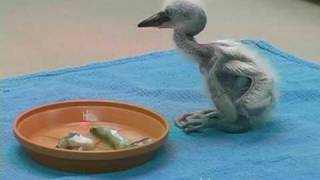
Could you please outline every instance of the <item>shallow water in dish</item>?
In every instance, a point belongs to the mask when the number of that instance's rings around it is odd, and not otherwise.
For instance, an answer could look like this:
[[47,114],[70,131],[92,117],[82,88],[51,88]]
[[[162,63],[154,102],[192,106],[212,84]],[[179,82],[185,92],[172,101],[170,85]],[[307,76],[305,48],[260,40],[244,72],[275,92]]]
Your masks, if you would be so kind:
[[95,149],[90,151],[112,150],[113,149],[109,144],[102,140],[101,140],[90,133],[90,129],[94,127],[101,126],[106,126],[117,130],[131,142],[139,140],[146,137],[150,137],[149,135],[140,131],[125,125],[106,122],[78,122],[72,123],[63,124],[60,126],[56,126],[52,128],[43,129],[29,137],[30,140],[39,145],[51,148],[55,148],[59,140],[65,136],[72,131],[76,131],[85,136],[93,140],[96,145]]

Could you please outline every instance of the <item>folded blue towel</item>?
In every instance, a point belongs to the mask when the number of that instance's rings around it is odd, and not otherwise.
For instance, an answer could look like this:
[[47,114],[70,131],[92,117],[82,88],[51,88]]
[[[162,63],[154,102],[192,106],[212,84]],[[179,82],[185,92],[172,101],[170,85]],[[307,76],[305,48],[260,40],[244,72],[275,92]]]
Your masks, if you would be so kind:
[[[1,80],[1,107],[0,111],[1,139],[1,166],[0,179],[45,179],[49,178],[64,179],[168,179],[299,179],[320,179],[320,65],[311,63],[280,51],[263,41],[242,41],[267,58],[276,69],[281,78],[280,90],[282,98],[271,122],[264,127],[244,134],[228,134],[213,130],[202,133],[186,134],[174,126],[173,118],[185,112],[210,108],[212,105],[203,88],[203,81],[196,65],[184,60],[183,56],[174,50],[149,54],[110,62],[106,62],[79,67],[40,73]],[[172,125],[168,140],[153,160],[141,166],[122,172],[95,174],[82,174],[62,172],[44,167],[29,159],[13,136],[12,129],[14,118],[23,111],[34,106],[51,102],[81,98],[89,98],[119,100],[142,105],[162,113]]]

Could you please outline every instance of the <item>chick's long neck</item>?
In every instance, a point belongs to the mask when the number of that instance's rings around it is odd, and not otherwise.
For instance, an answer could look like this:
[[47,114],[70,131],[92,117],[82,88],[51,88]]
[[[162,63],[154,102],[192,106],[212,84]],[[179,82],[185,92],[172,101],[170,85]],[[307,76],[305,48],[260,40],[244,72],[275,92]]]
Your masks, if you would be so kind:
[[207,45],[201,44],[200,44],[195,40],[193,35],[189,35],[184,32],[180,30],[174,30],[174,33],[173,38],[176,45],[176,46],[180,49],[185,53],[195,58],[200,65],[203,65],[208,63],[212,54],[209,49]]

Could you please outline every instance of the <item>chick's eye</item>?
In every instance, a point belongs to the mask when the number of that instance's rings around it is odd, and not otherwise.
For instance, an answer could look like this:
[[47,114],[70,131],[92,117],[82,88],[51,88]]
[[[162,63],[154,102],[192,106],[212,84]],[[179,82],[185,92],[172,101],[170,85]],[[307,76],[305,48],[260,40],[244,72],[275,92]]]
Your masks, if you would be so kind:
[[163,12],[167,15],[170,15],[170,13],[168,9],[167,9]]
[[186,13],[184,13],[182,14],[183,18],[188,19],[188,20],[191,19],[190,15]]

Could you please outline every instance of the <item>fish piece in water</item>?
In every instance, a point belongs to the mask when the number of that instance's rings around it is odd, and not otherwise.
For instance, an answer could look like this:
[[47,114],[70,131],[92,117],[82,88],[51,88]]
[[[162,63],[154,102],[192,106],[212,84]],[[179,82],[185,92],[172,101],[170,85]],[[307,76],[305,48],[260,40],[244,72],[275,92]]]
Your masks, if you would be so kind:
[[129,140],[124,136],[119,133],[118,130],[108,127],[100,126],[99,127],[95,127],[90,129],[90,132],[94,135],[107,142],[115,149],[117,149],[126,148],[130,146]]
[[61,148],[75,150],[91,150],[95,149],[95,144],[93,140],[80,134],[80,133],[73,131],[75,132],[71,132],[61,139],[59,141],[57,145],[56,146],[57,148]]

